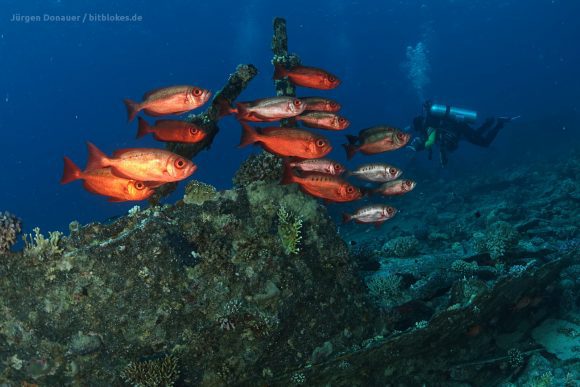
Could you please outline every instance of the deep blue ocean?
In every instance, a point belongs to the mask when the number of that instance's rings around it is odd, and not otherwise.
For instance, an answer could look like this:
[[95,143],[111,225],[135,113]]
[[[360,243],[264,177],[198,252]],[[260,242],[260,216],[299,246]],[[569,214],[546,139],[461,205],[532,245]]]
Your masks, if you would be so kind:
[[[136,121],[128,124],[123,98],[140,99],[144,92],[163,86],[193,84],[217,92],[239,63],[253,63],[261,72],[239,99],[248,100],[274,95],[271,59],[272,20],[276,15],[287,19],[290,52],[298,53],[304,64],[325,68],[342,78],[341,87],[323,94],[339,100],[351,125],[346,133],[354,134],[363,128],[383,123],[405,128],[421,110],[422,98],[476,110],[480,116],[522,115],[520,119],[504,129],[490,148],[478,148],[464,142],[443,171],[436,160],[429,162],[424,154],[414,157],[404,149],[388,158],[402,167],[411,164],[427,173],[450,179],[465,173],[486,175],[486,165],[525,162],[535,157],[549,159],[579,146],[580,72],[579,28],[580,2],[574,0],[398,1],[244,1],[101,2],[93,4],[69,0],[32,1],[8,0],[0,2],[0,116],[2,183],[0,194],[0,211],[6,210],[22,218],[27,232],[37,225],[44,231],[67,229],[70,221],[93,222],[126,213],[135,203],[111,203],[82,189],[80,181],[61,186],[62,159],[66,154],[82,167],[87,157],[85,141],[91,141],[107,153],[125,147],[163,147],[150,136],[136,141]],[[200,169],[192,177],[224,189],[232,186],[231,180],[240,163],[259,148],[237,148],[241,127],[231,116],[221,120],[220,131],[210,150],[203,152],[194,160]],[[416,48],[419,43],[425,49],[424,77],[419,90],[409,77],[408,47]],[[116,15],[138,16],[136,21],[89,21],[91,15]],[[332,158],[344,161],[343,136],[334,134]],[[44,16],[78,16],[80,21],[46,21]],[[178,192],[165,202],[174,202],[180,196]],[[301,96],[318,94],[300,89]],[[25,16],[40,17],[41,21],[26,20]]]

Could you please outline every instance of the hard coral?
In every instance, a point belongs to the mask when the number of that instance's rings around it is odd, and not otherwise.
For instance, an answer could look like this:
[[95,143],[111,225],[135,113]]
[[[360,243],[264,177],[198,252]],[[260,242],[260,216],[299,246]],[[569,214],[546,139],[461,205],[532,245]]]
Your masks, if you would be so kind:
[[187,204],[194,204],[199,205],[204,203],[205,201],[213,199],[216,195],[216,188],[210,185],[196,180],[192,180],[192,181],[188,183],[185,189],[185,194],[183,198],[183,202]]
[[62,254],[64,250],[59,246],[63,233],[57,231],[49,232],[48,238],[45,238],[38,227],[33,229],[34,235],[30,234],[26,234],[23,238],[25,245],[24,252],[25,256],[34,257],[40,260],[43,260],[51,256]]
[[299,244],[302,238],[301,234],[302,224],[302,219],[294,214],[287,211],[285,207],[281,205],[278,211],[278,234],[282,243],[284,250],[287,255],[293,254],[297,254],[300,250]]
[[178,365],[175,357],[171,356],[167,356],[162,359],[133,363],[129,363],[126,368],[122,371],[121,376],[124,380],[133,385],[142,387],[165,386],[173,386],[179,375]]
[[21,222],[19,219],[7,212],[2,212],[4,213],[0,213],[0,253],[3,253],[9,251],[16,241],[18,235],[21,231]]
[[389,241],[383,245],[383,251],[390,255],[397,257],[408,257],[418,252],[419,242],[415,237],[408,236],[406,237],[397,237]]
[[239,186],[245,186],[256,181],[264,181],[271,182],[281,180],[282,163],[281,159],[274,155],[266,152],[263,152],[257,155],[251,155],[240,167],[236,173],[233,180],[234,185]]
[[498,259],[504,257],[507,251],[516,245],[518,240],[518,233],[512,225],[504,221],[498,221],[489,226],[489,227],[485,234],[478,232],[473,235],[472,244],[475,250],[480,253],[488,252],[492,259]]

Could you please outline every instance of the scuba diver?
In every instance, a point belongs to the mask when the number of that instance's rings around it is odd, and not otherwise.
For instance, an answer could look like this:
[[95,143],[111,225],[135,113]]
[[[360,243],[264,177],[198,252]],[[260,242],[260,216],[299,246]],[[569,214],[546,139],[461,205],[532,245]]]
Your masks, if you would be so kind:
[[429,159],[432,159],[432,149],[434,144],[438,145],[440,152],[440,160],[442,167],[448,163],[448,153],[455,151],[460,140],[466,140],[471,143],[483,147],[488,147],[505,124],[519,117],[507,117],[489,118],[476,130],[469,125],[477,120],[477,112],[445,105],[435,104],[431,101],[427,101],[423,104],[424,114],[413,119],[413,129],[418,132],[418,136],[414,138],[408,148],[416,151],[429,150]]

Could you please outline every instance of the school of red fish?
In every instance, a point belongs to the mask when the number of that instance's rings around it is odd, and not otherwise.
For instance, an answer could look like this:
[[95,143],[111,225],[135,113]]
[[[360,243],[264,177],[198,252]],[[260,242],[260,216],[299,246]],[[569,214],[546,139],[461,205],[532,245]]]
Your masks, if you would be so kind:
[[[349,120],[337,114],[342,107],[338,102],[322,97],[306,97],[302,98],[279,96],[238,103],[234,107],[220,100],[220,116],[233,114],[243,127],[239,147],[252,144],[259,145],[265,150],[284,159],[284,169],[281,184],[297,183],[303,192],[329,202],[352,202],[366,195],[379,194],[385,196],[401,195],[415,189],[415,181],[400,178],[402,171],[394,166],[379,162],[363,164],[350,171],[338,162],[324,158],[333,148],[329,139],[322,134],[297,127],[299,123],[308,128],[342,132],[350,126]],[[91,143],[87,143],[89,156],[86,168],[82,170],[67,157],[64,158],[63,184],[81,179],[87,191],[107,197],[113,202],[145,200],[153,194],[156,188],[166,183],[184,180],[193,174],[198,168],[193,162],[169,151],[155,148],[136,148],[120,149],[108,156]],[[125,99],[129,123],[141,112],[149,116],[179,115],[201,107],[209,100],[212,94],[209,90],[194,86],[173,86],[150,91],[144,95],[142,103]],[[357,136],[347,135],[348,143],[343,145],[349,161],[358,152],[368,156],[396,150],[406,145],[410,139],[409,134],[389,126],[380,125],[361,130]],[[137,139],[151,133],[156,140],[164,142],[197,143],[208,136],[202,127],[182,120],[161,119],[152,124],[139,116]],[[289,69],[281,65],[275,65],[274,79],[286,79],[296,86],[322,90],[335,89],[341,82],[338,77],[320,68],[297,66]],[[377,227],[395,216],[397,209],[387,204],[372,204],[363,207],[351,214],[344,214],[343,220],[373,224]],[[367,182],[381,184],[373,189],[364,189],[350,183],[343,176],[352,176]],[[249,122],[276,122],[284,119],[291,123],[292,127],[269,126],[260,128],[251,126]]]

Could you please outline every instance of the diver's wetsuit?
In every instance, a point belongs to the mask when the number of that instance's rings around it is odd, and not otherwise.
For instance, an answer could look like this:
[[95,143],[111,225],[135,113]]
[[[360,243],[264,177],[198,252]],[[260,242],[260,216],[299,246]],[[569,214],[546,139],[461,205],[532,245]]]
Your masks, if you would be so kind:
[[[489,118],[478,128],[474,129],[465,122],[459,122],[449,119],[435,117],[431,115],[425,116],[419,116],[414,119],[413,124],[414,129],[419,133],[420,140],[414,146],[417,151],[425,149],[425,143],[429,135],[428,128],[434,128],[436,131],[435,143],[437,143],[440,149],[441,163],[446,166],[448,160],[447,154],[457,149],[459,140],[464,139],[473,144],[483,147],[488,147],[493,141],[504,124],[504,120]],[[429,148],[429,158],[431,158],[431,148]]]

